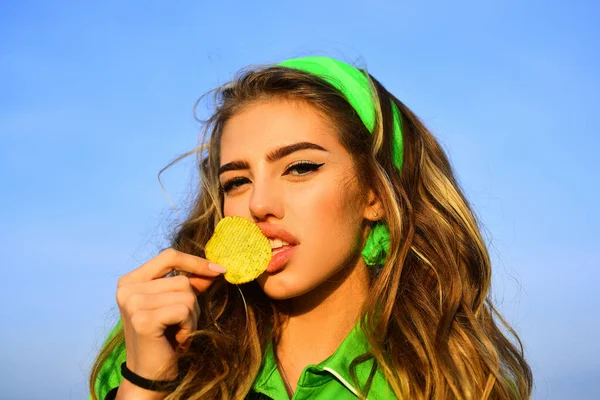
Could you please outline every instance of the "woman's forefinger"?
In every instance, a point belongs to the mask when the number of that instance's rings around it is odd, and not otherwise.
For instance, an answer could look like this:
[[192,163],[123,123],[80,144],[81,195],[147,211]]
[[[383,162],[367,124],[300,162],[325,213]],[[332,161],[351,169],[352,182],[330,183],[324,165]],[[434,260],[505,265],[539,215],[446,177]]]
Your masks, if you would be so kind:
[[178,270],[192,274],[202,278],[213,278],[223,273],[216,267],[217,271],[209,269],[209,261],[199,257],[178,251],[172,248],[163,251],[153,258],[138,268],[122,277],[119,281],[118,286],[131,283],[135,283],[148,282],[155,279],[163,278],[168,274],[174,270]]

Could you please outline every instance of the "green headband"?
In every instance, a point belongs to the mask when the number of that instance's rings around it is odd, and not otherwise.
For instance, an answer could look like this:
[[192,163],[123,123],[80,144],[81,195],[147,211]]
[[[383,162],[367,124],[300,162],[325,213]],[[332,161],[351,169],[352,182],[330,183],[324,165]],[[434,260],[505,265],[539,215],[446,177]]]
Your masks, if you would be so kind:
[[[313,74],[323,79],[340,91],[356,111],[366,127],[372,134],[375,124],[375,105],[374,98],[368,78],[363,72],[350,65],[329,57],[317,56],[290,59],[277,64],[281,66],[296,69]],[[403,144],[400,114],[396,105],[392,102],[392,109],[394,118],[393,131],[393,158],[395,166],[401,172],[403,159]]]
[[[281,66],[300,70],[320,77],[340,91],[356,111],[366,127],[372,134],[376,120],[374,95],[368,78],[363,72],[350,65],[329,57],[317,56],[290,59],[277,64]],[[368,265],[382,265],[385,261],[389,251],[390,239],[388,226],[383,222],[375,225],[371,230],[362,253],[363,258]],[[393,125],[392,150],[393,161],[399,172],[402,168],[403,158],[403,143],[400,113],[396,105],[392,101],[392,109],[394,121]]]

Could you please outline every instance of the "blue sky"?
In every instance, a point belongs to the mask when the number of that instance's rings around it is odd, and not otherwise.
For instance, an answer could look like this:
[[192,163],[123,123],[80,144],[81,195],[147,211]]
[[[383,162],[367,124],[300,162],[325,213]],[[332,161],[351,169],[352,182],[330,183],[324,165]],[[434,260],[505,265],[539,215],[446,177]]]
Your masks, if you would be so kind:
[[[1,342],[0,386],[2,399],[81,399],[87,397],[86,378],[94,355],[115,317],[116,279],[150,258],[165,244],[165,234],[176,217],[155,176],[172,158],[196,146],[199,128],[191,113],[196,99],[246,65],[281,61],[288,57],[324,53],[363,65],[425,121],[447,150],[462,186],[483,223],[494,264],[494,298],[522,338],[536,378],[535,399],[600,398],[600,377],[599,258],[598,169],[600,68],[600,5],[591,1],[460,1],[456,2],[350,1],[292,2],[160,2],[156,1],[52,2],[7,1],[0,3],[0,174],[3,179],[0,200],[0,268],[4,278],[0,298]],[[165,188],[180,206],[193,179],[192,162],[186,161],[164,173]]]

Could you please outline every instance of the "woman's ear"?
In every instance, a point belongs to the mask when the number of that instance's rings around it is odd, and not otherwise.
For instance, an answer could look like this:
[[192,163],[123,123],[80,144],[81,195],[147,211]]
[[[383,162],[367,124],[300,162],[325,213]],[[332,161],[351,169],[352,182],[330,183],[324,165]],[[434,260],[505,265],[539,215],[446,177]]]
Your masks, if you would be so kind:
[[371,221],[377,221],[384,218],[384,211],[382,203],[379,198],[372,189],[368,189],[367,194],[367,202],[365,206],[364,214],[364,218]]

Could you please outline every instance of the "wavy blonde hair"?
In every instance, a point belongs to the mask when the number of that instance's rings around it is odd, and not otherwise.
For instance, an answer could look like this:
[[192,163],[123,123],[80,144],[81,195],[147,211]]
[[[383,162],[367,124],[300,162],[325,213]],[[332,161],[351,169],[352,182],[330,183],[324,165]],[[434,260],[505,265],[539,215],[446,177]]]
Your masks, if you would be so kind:
[[[363,310],[379,310],[362,316],[362,325],[371,347],[370,352],[353,361],[350,370],[363,398],[368,392],[372,377],[359,383],[354,370],[358,364],[373,358],[399,399],[526,399],[530,397],[533,379],[518,336],[493,306],[490,296],[491,263],[475,217],[455,178],[447,157],[437,141],[414,114],[368,73],[375,94],[377,121],[372,135],[340,92],[325,81],[308,73],[277,66],[268,66],[242,70],[231,83],[215,89],[215,113],[205,122],[204,149],[199,155],[201,187],[187,218],[173,232],[171,246],[177,250],[203,257],[205,246],[222,214],[223,195],[218,182],[219,145],[223,127],[230,118],[253,102],[276,99],[304,101],[330,121],[344,146],[352,155],[360,182],[373,188],[382,200],[391,238],[391,248],[385,265],[371,269],[371,291]],[[198,298],[202,313],[189,350],[178,352],[179,363],[187,371],[180,385],[166,399],[241,399],[248,394],[259,369],[267,341],[278,340],[286,314],[285,306],[268,298],[255,283],[235,287],[220,279]],[[404,165],[401,173],[395,168],[392,157],[392,101],[401,112],[404,147]],[[90,390],[95,400],[94,388],[101,367],[113,350],[123,347],[123,333],[119,332],[99,353],[90,377]]]

